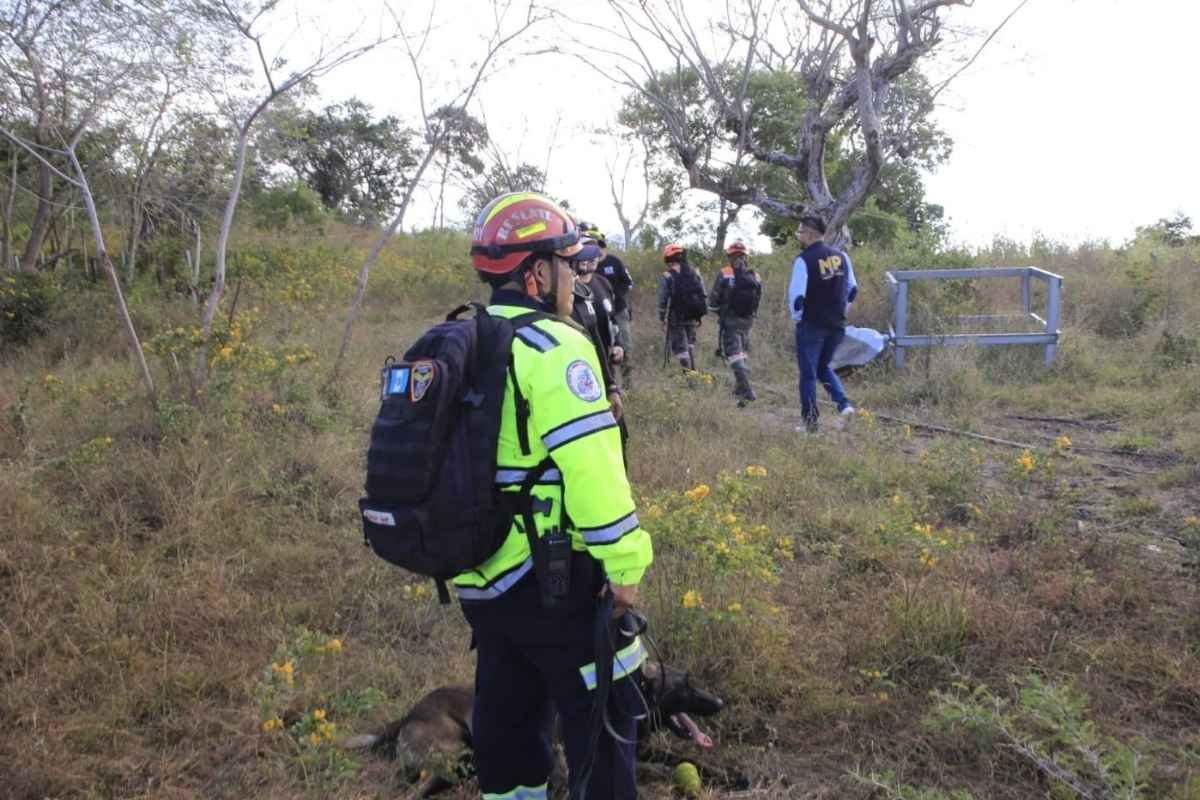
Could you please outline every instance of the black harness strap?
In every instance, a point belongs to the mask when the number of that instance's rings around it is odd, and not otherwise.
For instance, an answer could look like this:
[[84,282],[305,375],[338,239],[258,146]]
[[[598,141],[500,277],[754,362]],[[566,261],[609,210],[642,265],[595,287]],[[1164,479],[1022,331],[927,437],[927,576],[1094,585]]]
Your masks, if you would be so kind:
[[[514,360],[510,350],[508,357],[507,369],[512,386],[517,419],[517,429],[518,441],[522,455],[529,455],[531,451],[528,429],[528,421],[530,414],[530,407],[528,401],[521,391],[514,365]],[[537,320],[548,319],[556,319],[553,315],[543,312],[530,312],[513,317],[509,321],[515,331],[533,325]]]

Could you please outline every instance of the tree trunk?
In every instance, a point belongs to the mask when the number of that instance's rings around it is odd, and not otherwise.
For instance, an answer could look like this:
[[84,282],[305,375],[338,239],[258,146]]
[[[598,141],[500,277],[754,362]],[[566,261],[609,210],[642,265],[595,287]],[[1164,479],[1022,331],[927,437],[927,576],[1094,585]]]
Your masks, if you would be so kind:
[[436,225],[439,230],[445,229],[445,216],[444,212],[445,204],[445,191],[450,165],[450,157],[447,155],[443,164],[439,187],[439,198]]
[[189,276],[190,286],[190,292],[194,303],[198,302],[199,293],[200,271],[201,247],[201,228],[199,222],[193,219],[191,222],[194,230],[195,242],[194,254],[189,260],[190,272]]
[[[265,102],[251,116],[240,130],[236,152],[235,169],[230,192],[224,211],[216,248],[213,281],[211,288],[202,313],[202,335],[206,341],[211,334],[213,321],[219,306],[225,285],[226,271],[226,250],[243,181],[250,128],[258,113],[267,106]],[[206,378],[207,362],[203,352],[197,354],[194,385],[203,388]],[[193,267],[194,273],[198,268],[198,261]]]
[[37,202],[35,213],[31,224],[29,238],[20,260],[20,271],[31,272],[36,270],[43,243],[50,224],[52,214],[51,197],[53,189],[52,175],[49,165],[38,160],[36,196]]
[[337,381],[340,369],[349,345],[353,327],[364,299],[370,270],[385,245],[400,227],[414,192],[428,166],[441,144],[440,140],[431,143],[423,160],[409,182],[396,215],[378,239],[361,267],[358,275],[356,292],[349,310],[340,346],[327,385],[331,386]]
[[725,245],[730,225],[735,221],[743,204],[734,204],[722,198],[719,203],[719,212],[714,255],[719,259],[724,255]]
[[141,188],[135,188],[135,195],[131,202],[131,220],[125,250],[123,255],[126,262],[126,285],[132,285],[136,276],[136,263],[141,234],[143,219],[143,207],[138,196]]
[[15,197],[17,185],[18,164],[19,148],[13,143],[11,155],[11,169],[8,193],[4,203],[2,218],[3,230],[3,238],[0,244],[0,266],[5,270],[14,269],[11,236],[12,226],[12,210],[15,203]]
[[79,180],[79,187],[89,219],[97,252],[97,257],[108,275],[117,303],[119,313],[131,342],[131,347],[137,360],[152,406],[157,407],[156,389],[135,327],[127,307],[116,270],[109,257],[104,243],[102,230],[87,178],[72,148],[67,151],[75,173]]

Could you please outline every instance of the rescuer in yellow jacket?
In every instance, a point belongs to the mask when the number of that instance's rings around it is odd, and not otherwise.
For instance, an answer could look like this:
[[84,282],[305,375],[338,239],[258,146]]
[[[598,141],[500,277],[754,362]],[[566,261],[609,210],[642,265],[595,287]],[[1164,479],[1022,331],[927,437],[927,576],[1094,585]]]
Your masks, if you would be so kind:
[[[637,602],[637,586],[653,557],[649,535],[640,527],[624,469],[619,431],[604,391],[594,347],[577,326],[565,320],[572,308],[573,272],[568,258],[580,249],[575,222],[553,202],[535,193],[511,193],[496,198],[481,211],[473,227],[472,260],[481,278],[493,288],[488,313],[510,319],[537,310],[548,316],[516,330],[511,351],[510,381],[505,394],[497,454],[497,485],[515,494],[533,469],[541,471],[532,493],[540,557],[532,554],[525,516],[518,514],[500,549],[483,563],[453,579],[478,651],[472,741],[483,797],[534,800],[546,797],[551,761],[550,726],[555,710],[560,716],[573,793],[589,770],[588,798],[636,798],[634,766],[635,717],[642,707],[632,682],[645,655],[636,634],[615,623],[608,708],[608,719],[619,739],[605,732],[593,748],[592,704],[597,692],[595,629],[598,609],[610,602],[616,619]],[[566,566],[561,581],[547,583],[545,558]],[[558,603],[547,608],[548,585],[561,590]],[[522,405],[529,411],[524,426],[518,420]]]

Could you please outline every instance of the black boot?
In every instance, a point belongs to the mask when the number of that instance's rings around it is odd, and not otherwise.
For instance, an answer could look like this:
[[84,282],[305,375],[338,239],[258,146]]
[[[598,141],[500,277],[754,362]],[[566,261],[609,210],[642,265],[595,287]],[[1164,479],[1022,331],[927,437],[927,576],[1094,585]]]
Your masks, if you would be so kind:
[[734,372],[735,382],[735,394],[739,399],[738,403],[739,407],[743,407],[749,402],[755,401],[757,398],[750,383],[750,372],[749,367],[742,362],[738,362],[730,366]]

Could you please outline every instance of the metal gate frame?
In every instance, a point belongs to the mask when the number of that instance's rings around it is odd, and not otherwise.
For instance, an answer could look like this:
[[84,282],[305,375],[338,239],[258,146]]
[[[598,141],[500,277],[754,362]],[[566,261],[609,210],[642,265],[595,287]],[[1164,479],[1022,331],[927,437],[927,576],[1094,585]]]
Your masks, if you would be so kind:
[[[1020,344],[1045,345],[1045,363],[1048,367],[1054,362],[1060,337],[1061,302],[1063,277],[1033,266],[1024,267],[894,270],[886,272],[893,305],[893,320],[889,331],[894,348],[894,361],[897,368],[904,367],[906,348],[944,346],[996,346]],[[909,283],[915,281],[980,279],[983,278],[1020,278],[1023,314],[976,315],[959,317],[959,321],[977,321],[997,319],[1029,319],[1042,327],[1042,332],[1020,333],[913,335],[908,333]],[[1031,283],[1034,278],[1046,283],[1046,306],[1043,317],[1032,310],[1032,290]]]

